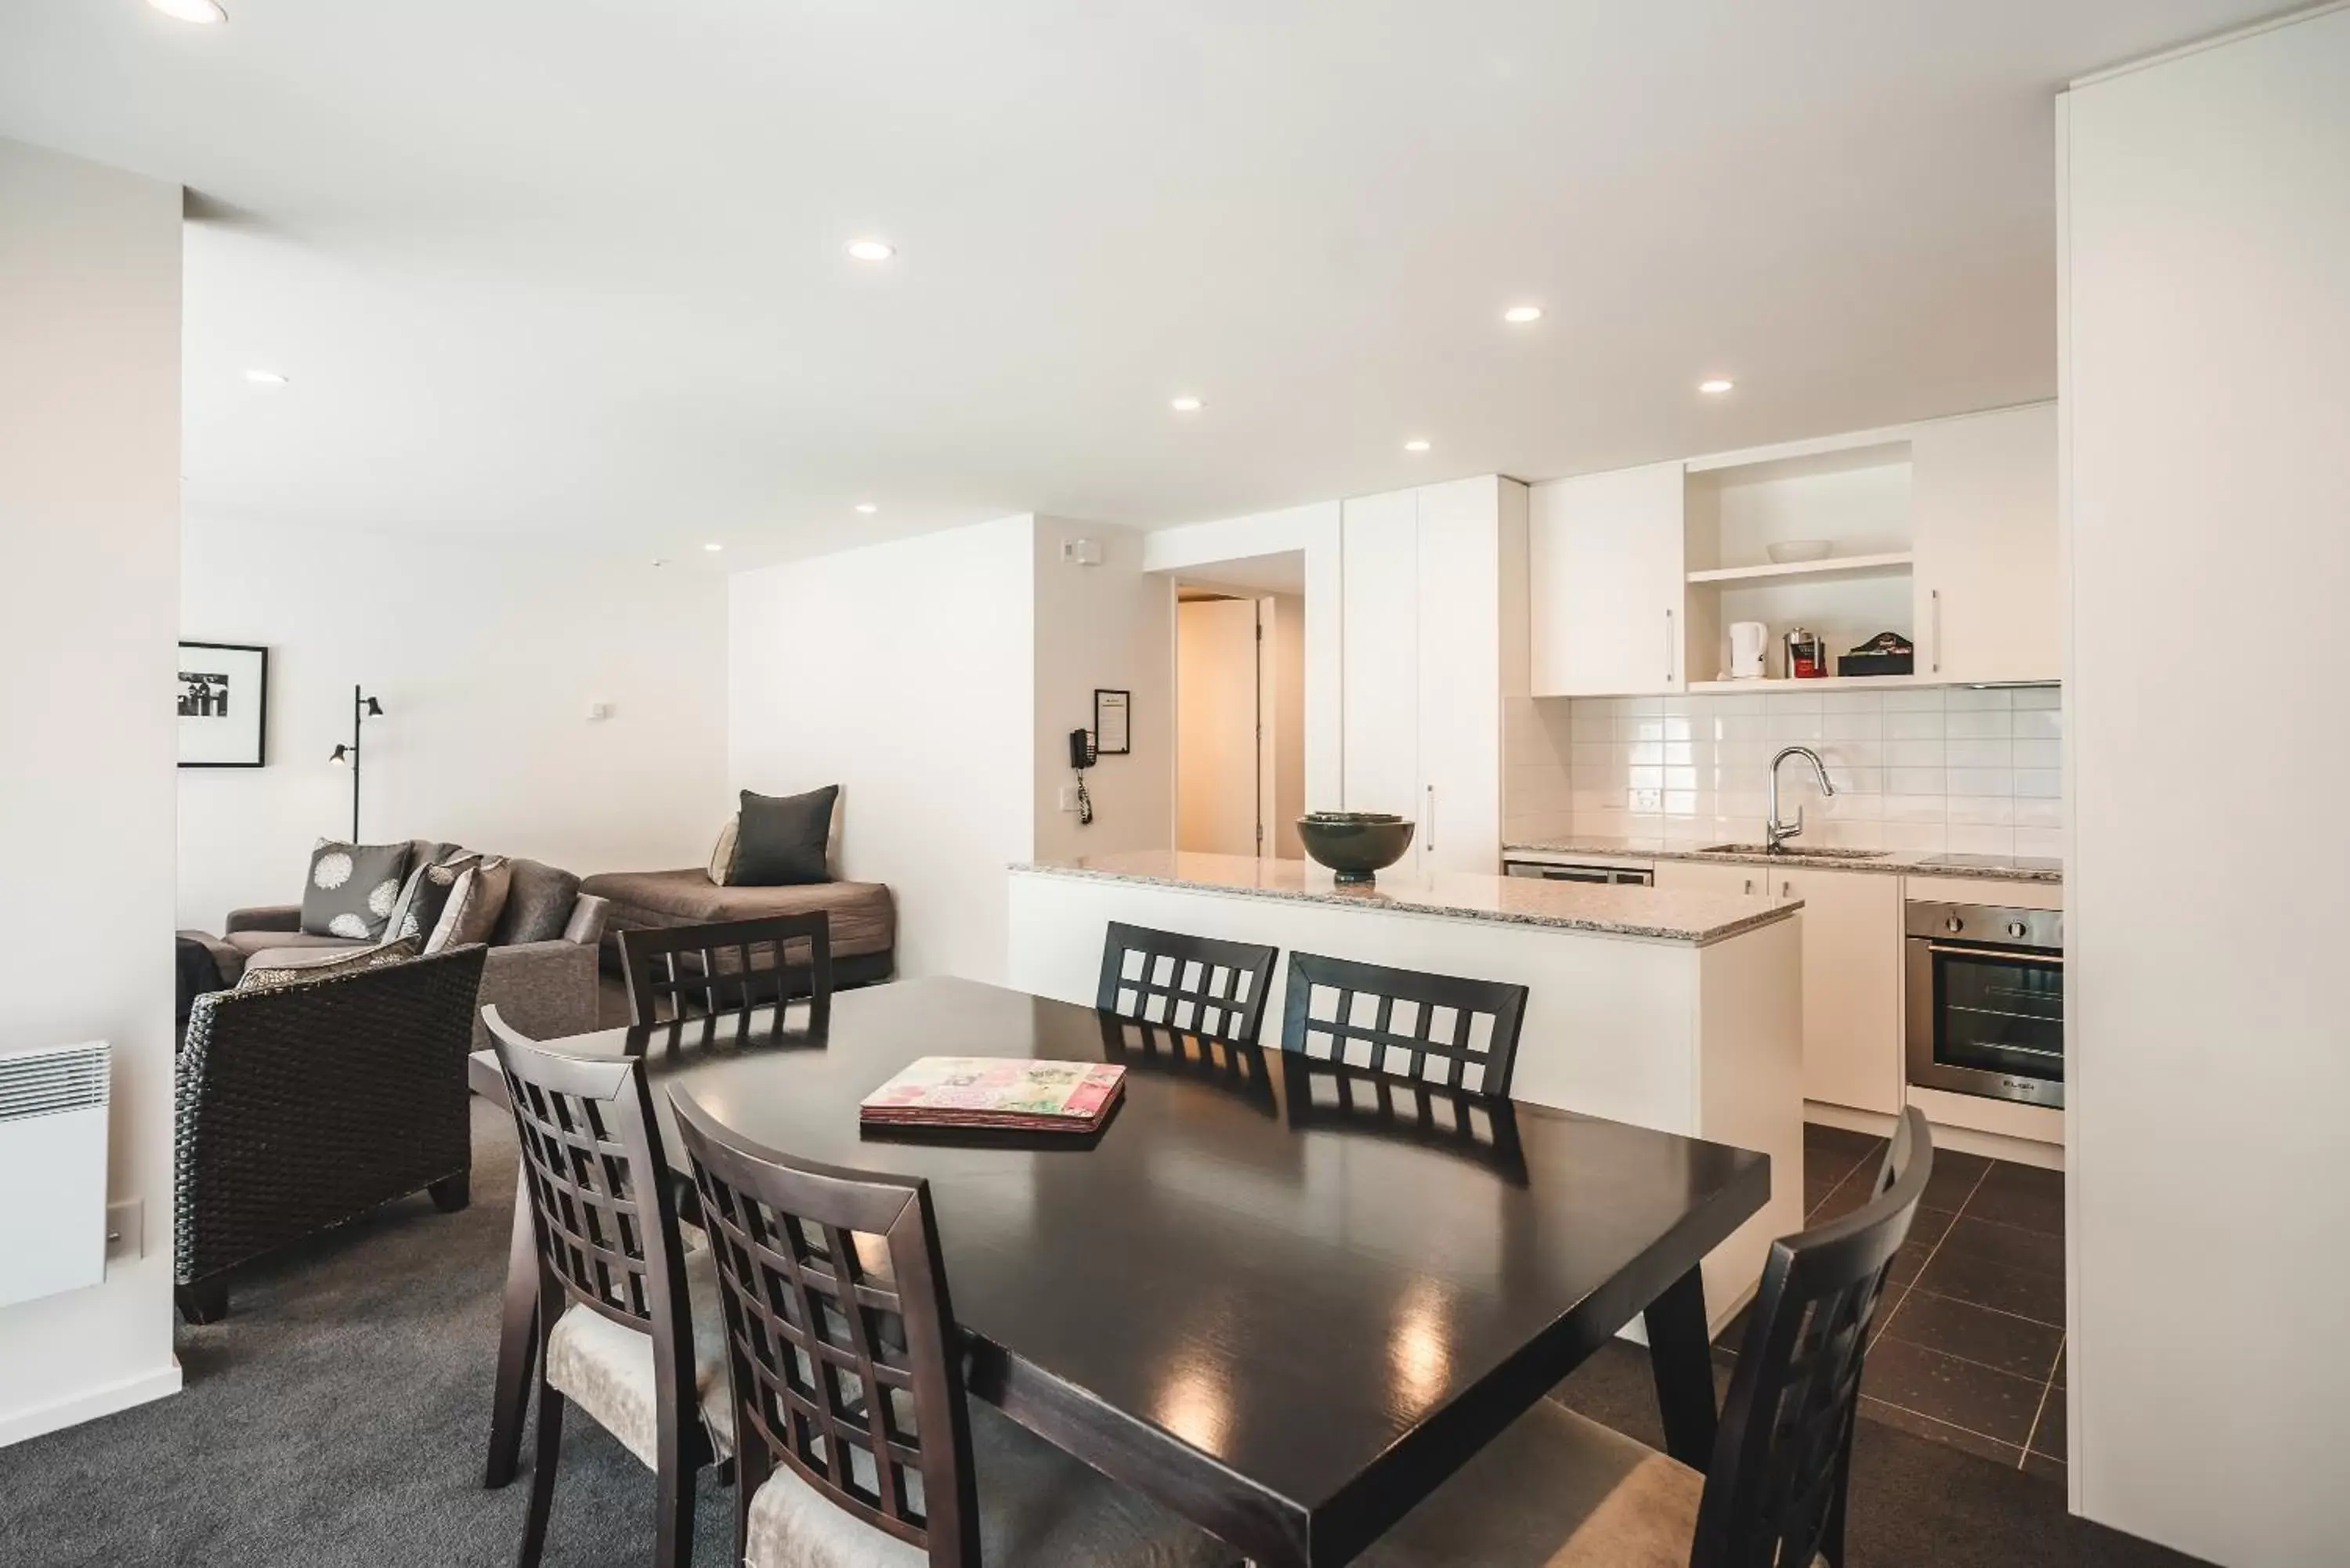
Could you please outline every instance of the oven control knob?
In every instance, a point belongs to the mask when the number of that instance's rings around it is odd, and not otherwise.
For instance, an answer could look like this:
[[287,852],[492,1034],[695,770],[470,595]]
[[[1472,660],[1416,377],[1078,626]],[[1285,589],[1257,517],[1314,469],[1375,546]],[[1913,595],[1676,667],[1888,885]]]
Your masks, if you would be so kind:
[[1947,919],[1945,924],[1946,932],[1956,934],[1963,930],[1964,927],[1962,919],[1955,915]]
[[2008,923],[2005,929],[2007,936],[2017,940],[2026,940],[2030,933],[2029,927],[2024,921],[2015,920]]

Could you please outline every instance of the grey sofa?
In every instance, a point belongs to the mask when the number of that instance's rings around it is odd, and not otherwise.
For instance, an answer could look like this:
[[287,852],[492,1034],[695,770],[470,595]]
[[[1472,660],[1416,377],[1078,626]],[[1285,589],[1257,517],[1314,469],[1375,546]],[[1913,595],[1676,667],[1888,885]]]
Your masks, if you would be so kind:
[[[590,1032],[598,1026],[598,950],[608,905],[603,898],[582,892],[580,877],[529,859],[513,858],[509,898],[491,938],[480,989],[480,1004],[498,1006],[502,1016],[525,1034],[541,1040]],[[222,936],[206,939],[224,984],[233,986],[245,969],[324,950],[369,945],[351,939],[307,934],[299,930],[300,904],[245,908],[231,911]],[[458,846],[412,840],[410,864],[432,863],[457,852]],[[474,1049],[489,1049],[491,1041],[476,1012],[473,1029]]]

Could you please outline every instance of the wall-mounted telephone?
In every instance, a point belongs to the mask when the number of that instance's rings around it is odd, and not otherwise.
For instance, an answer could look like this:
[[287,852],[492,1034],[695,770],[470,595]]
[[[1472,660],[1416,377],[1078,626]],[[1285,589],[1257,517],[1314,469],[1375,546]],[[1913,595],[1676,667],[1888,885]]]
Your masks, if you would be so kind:
[[1085,785],[1084,774],[1098,761],[1094,736],[1084,728],[1071,730],[1068,736],[1069,762],[1077,780],[1076,799],[1079,826],[1090,825],[1094,816],[1092,802]]

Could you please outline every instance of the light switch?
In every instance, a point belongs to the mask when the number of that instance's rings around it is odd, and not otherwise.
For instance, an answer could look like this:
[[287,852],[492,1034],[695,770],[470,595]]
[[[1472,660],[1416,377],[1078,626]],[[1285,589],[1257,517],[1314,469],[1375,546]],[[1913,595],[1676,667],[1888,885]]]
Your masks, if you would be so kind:
[[1078,810],[1077,793],[1076,785],[1064,785],[1058,791],[1058,809],[1062,812],[1074,814]]
[[609,718],[613,710],[610,703],[599,701],[588,703],[586,717],[589,722],[601,722]]

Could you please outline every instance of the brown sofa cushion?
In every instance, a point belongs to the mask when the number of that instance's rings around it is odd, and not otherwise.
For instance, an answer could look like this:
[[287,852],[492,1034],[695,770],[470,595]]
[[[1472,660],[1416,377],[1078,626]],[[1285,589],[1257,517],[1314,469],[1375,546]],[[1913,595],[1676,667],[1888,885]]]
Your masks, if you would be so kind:
[[560,939],[565,931],[580,888],[580,878],[566,871],[525,858],[510,859],[511,877],[505,903],[489,940],[496,947]]
[[610,900],[608,930],[657,929],[798,913],[823,912],[829,917],[830,950],[836,958],[887,952],[894,946],[894,900],[886,884],[834,882],[779,887],[714,886],[710,882],[704,867],[674,870],[604,873],[585,878],[580,890]]
[[312,950],[354,949],[369,945],[363,940],[287,930],[238,930],[216,940],[248,958],[267,950],[307,949]]

